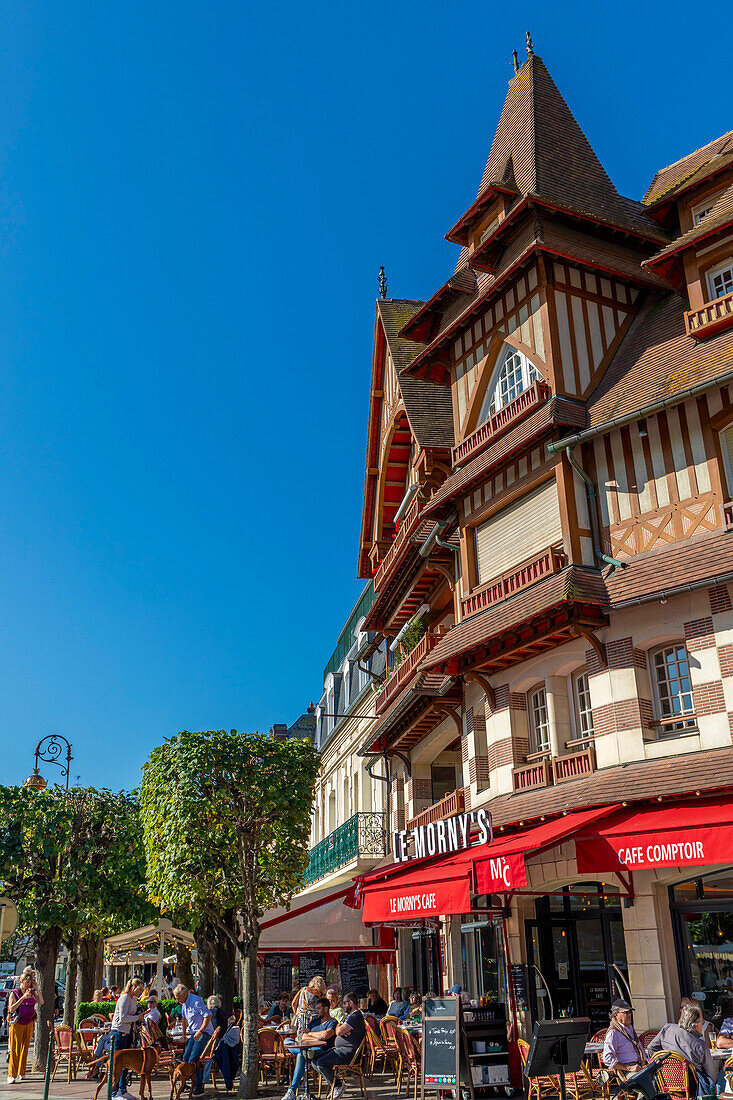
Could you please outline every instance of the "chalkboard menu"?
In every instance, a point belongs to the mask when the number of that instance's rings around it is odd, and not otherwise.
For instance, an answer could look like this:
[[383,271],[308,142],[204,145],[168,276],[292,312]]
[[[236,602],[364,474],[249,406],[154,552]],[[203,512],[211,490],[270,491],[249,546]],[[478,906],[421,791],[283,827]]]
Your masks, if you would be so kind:
[[300,986],[304,986],[313,978],[320,975],[325,981],[326,971],[326,955],[321,953],[307,954],[301,953],[299,957],[299,982]]
[[362,952],[346,952],[339,955],[339,965],[342,993],[354,992],[359,997],[366,996],[369,988],[366,954]]
[[512,982],[516,1007],[520,1010],[527,1010],[529,1006],[528,996],[527,975],[527,969],[525,964],[512,964],[511,968]]
[[431,1089],[456,1088],[459,1074],[460,1042],[460,1023],[459,1019],[460,1003],[457,997],[448,998],[424,998],[423,1003],[422,1028],[422,1053],[421,1082],[422,1090]]
[[595,983],[586,981],[583,985],[583,997],[586,1014],[591,1018],[593,1030],[597,1030],[608,1025],[611,1004],[609,986],[606,982]]
[[276,1001],[282,992],[287,992],[290,1000],[292,985],[292,955],[266,954],[264,958],[264,994],[265,1000]]

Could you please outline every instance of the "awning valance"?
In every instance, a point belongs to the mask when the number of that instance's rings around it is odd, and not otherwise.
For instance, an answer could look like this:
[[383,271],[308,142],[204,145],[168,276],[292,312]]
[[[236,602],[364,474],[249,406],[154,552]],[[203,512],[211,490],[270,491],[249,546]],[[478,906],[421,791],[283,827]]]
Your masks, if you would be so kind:
[[723,797],[654,808],[628,808],[614,814],[591,830],[576,837],[577,870],[581,873],[612,871],[621,872],[640,869],[701,866],[711,864],[733,864],[733,798]]

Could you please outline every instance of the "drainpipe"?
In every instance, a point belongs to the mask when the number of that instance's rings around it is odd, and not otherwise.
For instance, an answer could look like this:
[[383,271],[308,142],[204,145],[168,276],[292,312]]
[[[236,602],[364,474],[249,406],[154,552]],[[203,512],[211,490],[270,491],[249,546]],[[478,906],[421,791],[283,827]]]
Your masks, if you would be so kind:
[[592,480],[573,457],[573,447],[569,444],[565,449],[565,454],[570,465],[585,484],[587,494],[593,546],[595,557],[614,568],[627,568],[628,564],[606,554],[601,550],[596,507],[597,495],[595,486]]

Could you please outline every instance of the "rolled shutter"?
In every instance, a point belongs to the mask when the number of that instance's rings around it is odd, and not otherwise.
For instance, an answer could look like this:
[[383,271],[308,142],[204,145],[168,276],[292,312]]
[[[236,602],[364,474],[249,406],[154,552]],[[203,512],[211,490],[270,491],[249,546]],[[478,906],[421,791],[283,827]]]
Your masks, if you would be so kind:
[[479,585],[489,581],[562,539],[562,530],[556,480],[553,478],[536,490],[515,502],[476,528],[476,547]]

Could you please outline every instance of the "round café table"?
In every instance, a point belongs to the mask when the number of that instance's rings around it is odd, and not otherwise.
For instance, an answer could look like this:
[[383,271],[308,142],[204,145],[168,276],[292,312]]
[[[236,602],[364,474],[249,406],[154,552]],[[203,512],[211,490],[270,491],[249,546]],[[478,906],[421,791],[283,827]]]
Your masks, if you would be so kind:
[[302,1051],[306,1061],[304,1077],[304,1096],[305,1100],[310,1100],[309,1083],[309,1070],[308,1061],[313,1061],[308,1056],[308,1051],[322,1049],[326,1046],[324,1042],[318,1042],[304,1043],[287,1043],[285,1049],[289,1051]]

